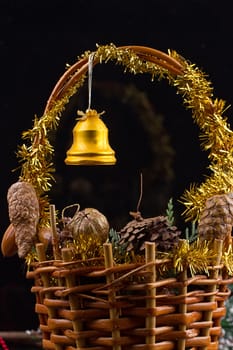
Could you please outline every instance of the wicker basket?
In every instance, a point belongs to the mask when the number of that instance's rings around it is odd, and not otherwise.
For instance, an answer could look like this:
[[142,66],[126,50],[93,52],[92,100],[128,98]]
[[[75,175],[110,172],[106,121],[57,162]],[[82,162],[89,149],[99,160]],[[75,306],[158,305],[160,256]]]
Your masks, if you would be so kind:
[[[35,280],[32,290],[36,297],[35,311],[38,315],[43,340],[42,345],[45,350],[168,350],[172,349],[179,350],[189,349],[196,350],[217,350],[221,331],[221,320],[225,313],[225,302],[230,293],[227,286],[233,282],[233,278],[229,278],[229,270],[223,262],[222,257],[225,247],[222,240],[215,240],[213,244],[214,254],[209,265],[203,270],[197,273],[186,263],[178,270],[170,270],[173,264],[171,255],[165,258],[158,254],[155,243],[145,242],[145,256],[138,260],[120,263],[115,261],[111,243],[104,243],[102,256],[78,260],[74,259],[71,248],[59,248],[54,237],[53,244],[53,257],[48,258],[44,243],[35,244],[37,260],[30,261],[27,278]],[[205,115],[216,117],[219,127],[219,106],[211,100],[208,83],[201,83],[202,76],[184,61],[150,48],[134,46],[117,48],[111,45],[104,47],[98,47],[93,64],[112,59],[125,66],[133,73],[147,73],[161,77],[165,76],[170,81],[176,77],[174,85],[179,87],[179,93],[183,95],[187,106],[194,109],[194,119],[204,131],[207,124]],[[41,198],[41,224],[46,218],[46,199],[43,195],[50,187],[47,182],[52,178],[50,172],[51,148],[46,139],[48,130],[53,129],[70,98],[83,83],[85,74],[88,69],[88,53],[67,70],[57,83],[47,103],[44,114],[40,120],[36,120],[32,132],[27,134],[33,142],[29,147],[22,166],[21,179],[32,183]],[[21,155],[26,153],[25,146]],[[226,136],[224,146],[228,144]],[[44,169],[49,171],[41,174]],[[225,127],[224,132],[230,131]],[[227,151],[220,153],[225,155]]]
[[209,274],[191,275],[188,268],[174,276],[156,279],[161,264],[169,264],[169,260],[165,261],[156,259],[155,243],[146,243],[145,263],[114,264],[111,244],[105,243],[103,259],[94,259],[83,261],[69,261],[73,258],[71,252],[67,247],[62,250],[62,260],[46,260],[43,244],[38,244],[37,249],[41,262],[33,264],[33,270],[27,273],[27,278],[34,278],[36,284],[31,289],[36,295],[36,311],[39,317],[44,349],[68,350],[85,349],[99,350],[118,349],[161,349],[165,350],[176,349],[200,349],[217,350],[219,337],[221,336],[221,319],[225,314],[224,302],[229,295],[227,284],[232,283],[233,279],[228,279],[222,266],[218,264],[209,267]]

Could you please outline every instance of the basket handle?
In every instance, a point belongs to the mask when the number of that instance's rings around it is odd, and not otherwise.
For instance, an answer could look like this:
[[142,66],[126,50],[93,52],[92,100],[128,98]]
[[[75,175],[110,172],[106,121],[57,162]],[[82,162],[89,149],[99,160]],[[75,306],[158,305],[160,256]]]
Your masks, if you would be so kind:
[[[50,182],[53,178],[52,174],[53,170],[51,157],[53,149],[48,140],[48,132],[56,127],[65,105],[69,102],[69,98],[74,95],[84,82],[85,76],[88,69],[88,61],[90,54],[94,54],[93,65],[111,60],[123,66],[133,74],[149,73],[153,77],[162,78],[166,77],[170,84],[177,88],[177,93],[182,96],[186,108],[192,110],[192,117],[202,132],[202,147],[210,153],[208,157],[211,163],[209,167],[213,172],[198,189],[193,185],[190,190],[185,192],[182,200],[187,209],[183,213],[188,221],[198,219],[201,210],[204,206],[207,198],[215,194],[217,187],[219,193],[227,193],[232,190],[232,184],[228,179],[233,178],[232,141],[232,131],[229,127],[227,120],[223,115],[226,110],[225,101],[218,99],[213,100],[213,89],[203,72],[175,52],[165,53],[159,50],[143,46],[123,46],[117,47],[112,44],[104,46],[98,46],[95,52],[87,52],[61,76],[49,97],[42,117],[35,120],[33,129],[23,134],[33,143],[28,147],[24,145],[19,149],[18,156],[22,161],[21,179],[31,182],[36,189],[40,197],[51,188]],[[45,208],[49,205],[46,199],[41,207]],[[36,169],[38,158],[41,163]],[[226,167],[226,158],[228,162]]]
[[[174,75],[178,75],[182,74],[183,67],[179,61],[165,53],[159,50],[158,50],[143,46],[124,46],[116,48],[119,50],[129,50],[135,53],[139,58],[155,64],[167,70]],[[49,111],[56,100],[62,98],[67,90],[75,83],[79,80],[81,76],[87,72],[88,68],[88,57],[85,57],[74,64],[64,73],[58,81],[53,90],[47,102],[44,112],[45,114]],[[93,63],[93,67],[100,62],[100,58],[94,58]],[[97,52],[93,52],[94,54]]]

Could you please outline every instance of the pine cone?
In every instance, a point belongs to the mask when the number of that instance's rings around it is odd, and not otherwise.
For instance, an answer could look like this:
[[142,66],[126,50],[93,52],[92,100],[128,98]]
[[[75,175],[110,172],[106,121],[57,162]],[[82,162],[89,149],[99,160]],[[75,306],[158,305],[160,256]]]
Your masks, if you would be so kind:
[[7,195],[9,215],[10,220],[13,225],[15,229],[15,241],[18,248],[18,253],[19,257],[25,257],[29,252],[32,248],[37,231],[37,226],[39,219],[39,204],[37,196],[34,188],[29,182],[19,181],[10,186]]
[[170,226],[168,222],[167,217],[163,216],[158,216],[156,217],[143,219],[138,211],[137,213],[130,213],[134,216],[134,220],[130,221],[125,227],[121,229],[119,233],[120,239],[119,244],[123,244],[127,246],[126,250],[129,251],[134,250],[135,253],[138,254],[144,250],[146,241],[155,242],[157,246],[157,250],[164,251],[171,250],[178,241],[181,233],[175,226]]
[[231,242],[231,238],[233,221],[233,193],[227,193],[229,194],[215,195],[207,199],[205,206],[201,213],[199,222],[198,227],[198,237],[202,240],[206,240],[211,241],[215,239],[223,239],[225,247],[228,247]]

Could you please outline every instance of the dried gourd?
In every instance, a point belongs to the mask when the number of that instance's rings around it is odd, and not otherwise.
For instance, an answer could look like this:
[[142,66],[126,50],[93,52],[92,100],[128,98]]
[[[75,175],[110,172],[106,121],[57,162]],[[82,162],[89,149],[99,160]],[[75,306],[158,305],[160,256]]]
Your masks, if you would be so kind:
[[72,218],[68,222],[65,226],[67,230],[71,233],[74,240],[78,239],[80,235],[84,234],[88,237],[89,236],[93,236],[103,243],[107,240],[109,232],[109,224],[107,218],[101,212],[94,208],[86,208],[80,211],[78,206],[78,209]]

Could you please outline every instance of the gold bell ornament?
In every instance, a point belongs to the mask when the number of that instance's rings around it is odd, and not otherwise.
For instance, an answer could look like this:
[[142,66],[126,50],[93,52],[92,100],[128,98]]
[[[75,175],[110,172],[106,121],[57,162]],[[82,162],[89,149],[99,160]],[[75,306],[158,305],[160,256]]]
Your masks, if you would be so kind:
[[88,108],[85,113],[78,110],[78,115],[82,116],[78,121],[73,130],[73,143],[71,147],[67,152],[67,156],[64,162],[68,165],[114,165],[116,162],[115,153],[109,144],[108,137],[108,129],[100,117],[103,112],[98,114],[96,110],[90,108],[91,104],[91,90],[92,82],[93,62],[94,54],[90,54],[88,62],[88,89],[89,97]]
[[100,118],[101,112],[99,115],[96,110],[88,109],[85,113],[78,111],[78,114],[82,116],[78,121],[73,130],[73,143],[71,147],[67,152],[67,156],[64,162],[68,165],[114,165],[116,162],[115,153],[109,144],[108,137],[108,129],[104,123]]

